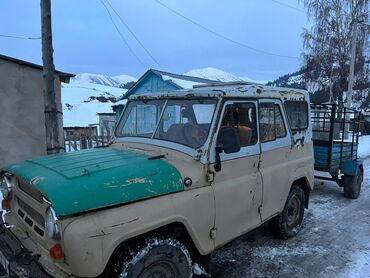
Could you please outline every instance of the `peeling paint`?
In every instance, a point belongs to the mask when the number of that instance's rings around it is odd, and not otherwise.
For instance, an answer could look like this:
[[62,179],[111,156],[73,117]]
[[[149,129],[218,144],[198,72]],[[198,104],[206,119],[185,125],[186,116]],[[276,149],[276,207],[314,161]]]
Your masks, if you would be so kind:
[[111,225],[110,227],[112,228],[125,225],[139,220],[139,218],[134,218],[134,219],[124,222],[117,224]]
[[93,238],[105,236],[112,234],[110,233],[106,233],[102,230],[100,231],[101,233],[100,234],[96,234],[96,235],[89,236],[89,238]]
[[33,178],[30,182],[31,184],[35,185],[40,182],[44,180],[46,178],[42,177],[36,176],[38,177]]

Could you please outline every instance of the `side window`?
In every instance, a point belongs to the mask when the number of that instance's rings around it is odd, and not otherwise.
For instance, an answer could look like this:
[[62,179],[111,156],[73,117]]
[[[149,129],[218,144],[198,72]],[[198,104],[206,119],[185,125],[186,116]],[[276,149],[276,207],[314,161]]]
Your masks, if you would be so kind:
[[285,101],[285,106],[289,124],[292,131],[297,131],[305,129],[307,129],[308,125],[308,106],[307,102],[303,101]]
[[276,138],[281,138],[286,136],[287,134],[283,119],[279,105],[275,104],[275,122]]
[[275,109],[275,104],[273,103],[261,103],[259,107],[259,116],[260,136],[261,143],[275,140]]
[[255,145],[258,140],[257,134],[256,111],[256,106],[252,103],[235,103],[226,105],[223,116],[217,142],[218,145],[222,144],[222,138],[221,134],[223,129],[228,128],[235,128],[237,134],[238,134],[241,147]]

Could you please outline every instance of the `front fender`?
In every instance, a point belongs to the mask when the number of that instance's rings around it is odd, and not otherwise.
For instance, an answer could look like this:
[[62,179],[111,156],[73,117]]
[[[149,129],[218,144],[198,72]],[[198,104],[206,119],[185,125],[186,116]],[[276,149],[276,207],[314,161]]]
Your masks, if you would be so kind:
[[67,225],[63,233],[63,244],[67,260],[74,275],[85,277],[94,277],[102,273],[112,254],[116,249],[122,243],[128,240],[172,223],[178,222],[184,225],[198,250],[202,254],[209,254],[214,248],[214,242],[209,236],[210,231],[214,224],[214,200],[212,188],[209,186],[167,195],[134,203],[128,205],[112,208],[90,213],[80,217],[76,217],[72,222]]

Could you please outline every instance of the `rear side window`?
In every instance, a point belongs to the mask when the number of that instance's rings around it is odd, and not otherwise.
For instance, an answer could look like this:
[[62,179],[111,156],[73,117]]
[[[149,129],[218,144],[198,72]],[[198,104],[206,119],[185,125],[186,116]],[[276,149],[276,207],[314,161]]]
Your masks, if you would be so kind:
[[279,105],[275,104],[275,124],[276,134],[276,138],[281,138],[286,136],[287,135],[286,130],[280,109]]
[[259,112],[260,134],[261,142],[265,142],[272,141],[278,138],[284,138],[287,134],[284,122],[279,105],[272,103],[261,103],[260,106]]
[[259,115],[260,135],[260,139],[262,143],[275,140],[275,107],[273,103],[262,103],[264,104],[260,104],[259,111]]
[[308,106],[307,102],[303,101],[286,101],[285,103],[285,107],[289,123],[292,131],[297,131],[305,129],[307,129],[308,125]]

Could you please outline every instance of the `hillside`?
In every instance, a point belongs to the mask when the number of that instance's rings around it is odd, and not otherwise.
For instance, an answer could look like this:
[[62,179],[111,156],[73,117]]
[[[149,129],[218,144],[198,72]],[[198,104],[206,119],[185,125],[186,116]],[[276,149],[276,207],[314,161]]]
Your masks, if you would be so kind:
[[303,72],[301,71],[298,71],[288,74],[282,76],[273,81],[267,83],[266,85],[271,86],[285,87],[292,88],[305,89],[305,85],[303,77]]

